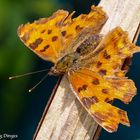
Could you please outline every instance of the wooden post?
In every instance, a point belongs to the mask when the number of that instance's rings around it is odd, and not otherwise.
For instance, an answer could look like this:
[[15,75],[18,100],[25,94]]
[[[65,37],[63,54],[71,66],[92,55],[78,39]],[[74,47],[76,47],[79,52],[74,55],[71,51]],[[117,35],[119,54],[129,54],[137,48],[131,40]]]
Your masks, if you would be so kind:
[[[56,86],[42,117],[35,134],[34,136],[34,140],[92,140],[96,140],[99,134],[99,130],[101,129],[97,124],[89,115],[81,105],[74,95],[71,90],[68,82],[65,76],[64,76],[60,82]],[[106,34],[108,31],[117,26],[120,26],[129,33],[129,37],[132,41],[136,40],[138,32],[138,29],[140,21],[140,0],[101,0],[99,6],[102,6],[105,11],[109,17],[109,18],[102,30],[102,34]]]

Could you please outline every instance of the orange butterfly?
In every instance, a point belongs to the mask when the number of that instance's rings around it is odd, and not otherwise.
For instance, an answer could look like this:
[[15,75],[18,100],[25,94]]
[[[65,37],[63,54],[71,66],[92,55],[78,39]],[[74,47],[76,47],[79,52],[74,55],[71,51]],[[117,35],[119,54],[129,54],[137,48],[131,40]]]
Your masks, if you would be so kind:
[[55,64],[50,70],[49,74],[57,75],[66,74],[70,82],[70,84],[74,93],[83,106],[87,111],[93,117],[96,122],[109,132],[113,132],[117,130],[119,123],[129,126],[129,121],[126,112],[110,104],[113,99],[119,99],[125,103],[129,103],[132,99],[132,98],[136,93],[136,88],[133,81],[128,79],[125,77],[126,69],[122,70],[122,66],[126,58],[132,57],[133,53],[140,51],[140,49],[133,44],[129,41],[127,33],[123,31],[120,27],[117,27],[111,31],[104,37],[100,36],[100,31],[102,27],[105,23],[108,17],[104,11],[99,7],[92,6],[89,14],[82,14],[76,18],[72,19],[72,15],[75,13],[68,14],[68,12],[63,10],[59,10],[50,17],[48,18],[43,18],[30,24],[21,25],[18,30],[18,34],[20,38],[25,44],[29,48],[42,58]]

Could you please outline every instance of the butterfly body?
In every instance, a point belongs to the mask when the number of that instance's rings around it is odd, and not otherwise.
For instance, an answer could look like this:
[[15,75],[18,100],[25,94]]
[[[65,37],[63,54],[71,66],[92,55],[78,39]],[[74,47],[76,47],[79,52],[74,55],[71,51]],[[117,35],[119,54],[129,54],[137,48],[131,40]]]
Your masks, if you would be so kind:
[[131,58],[133,54],[140,51],[140,48],[131,43],[126,32],[121,29],[120,27],[116,27],[103,37],[99,34],[102,27],[105,23],[108,17],[101,7],[92,6],[89,14],[82,14],[72,20],[73,11],[69,16],[67,11],[59,10],[52,15],[51,17],[47,18],[42,18],[37,21],[23,25],[18,28],[18,34],[20,38],[29,49],[30,49],[43,59],[54,63],[54,65],[51,69],[49,73],[51,75],[61,75],[66,74],[73,92],[82,105],[93,118],[96,122],[109,132],[117,131],[118,126],[120,123],[125,125],[130,126],[126,111],[120,109],[110,104],[111,100],[118,99],[125,103],[129,103],[136,94],[136,88],[134,82],[126,77],[125,78],[126,70],[122,69],[122,67],[126,67],[124,63],[127,58]]
[[64,74],[69,71],[69,70],[73,68],[73,64],[74,66],[77,60],[78,60],[79,56],[77,53],[71,53],[66,55],[58,61],[51,69],[49,73],[51,75],[60,75]]
[[[67,54],[64,56],[59,60],[58,61],[54,66],[55,67],[52,67],[49,73],[49,74],[54,75],[59,75],[67,73],[68,71],[77,70],[80,68],[84,67],[88,67],[89,64],[94,62],[94,57],[93,57],[89,59],[86,58],[89,57],[90,54],[92,54],[96,56],[94,51],[96,47],[97,47],[101,40],[101,35],[96,34],[94,35],[93,35],[87,38],[85,36],[85,41],[84,39],[82,43],[81,41],[81,43],[74,52]],[[89,60],[91,61],[88,61]]]

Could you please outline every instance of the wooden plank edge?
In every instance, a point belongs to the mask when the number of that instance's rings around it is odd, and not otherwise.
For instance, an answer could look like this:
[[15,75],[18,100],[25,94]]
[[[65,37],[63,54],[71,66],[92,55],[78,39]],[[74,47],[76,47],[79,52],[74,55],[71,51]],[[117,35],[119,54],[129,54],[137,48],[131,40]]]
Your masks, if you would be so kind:
[[135,45],[137,41],[140,33],[140,22],[139,24],[137,30],[132,41]]
[[58,80],[54,88],[48,101],[44,111],[43,112],[41,119],[38,124],[37,128],[33,137],[33,140],[35,140],[40,129],[44,119],[51,104],[57,90],[61,81],[63,76],[60,76],[58,79]]

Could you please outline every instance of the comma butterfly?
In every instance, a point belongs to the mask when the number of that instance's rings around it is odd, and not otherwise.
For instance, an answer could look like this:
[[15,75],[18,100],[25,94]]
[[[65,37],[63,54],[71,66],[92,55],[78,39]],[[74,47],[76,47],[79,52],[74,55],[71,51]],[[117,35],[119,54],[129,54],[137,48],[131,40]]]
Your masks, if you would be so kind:
[[70,84],[74,93],[83,106],[99,125],[109,132],[113,132],[117,130],[119,123],[129,126],[129,120],[127,116],[127,112],[116,107],[109,103],[114,99],[119,99],[125,103],[129,103],[132,99],[136,92],[136,88],[134,82],[126,77],[125,76],[126,70],[121,68],[126,58],[132,57],[133,53],[140,51],[140,48],[137,47],[129,41],[127,33],[120,28],[122,27],[117,27],[111,31],[104,37],[100,33],[101,29],[107,20],[108,17],[101,7],[92,6],[89,14],[82,14],[77,17],[72,19],[74,12],[70,14],[66,11],[62,10],[59,10],[52,15],[51,17],[47,18],[42,18],[32,23],[21,25],[18,29],[18,35],[25,45],[33,51],[39,56],[45,60],[53,62],[54,64],[49,73],[51,75],[61,75],[66,74],[70,82]]

